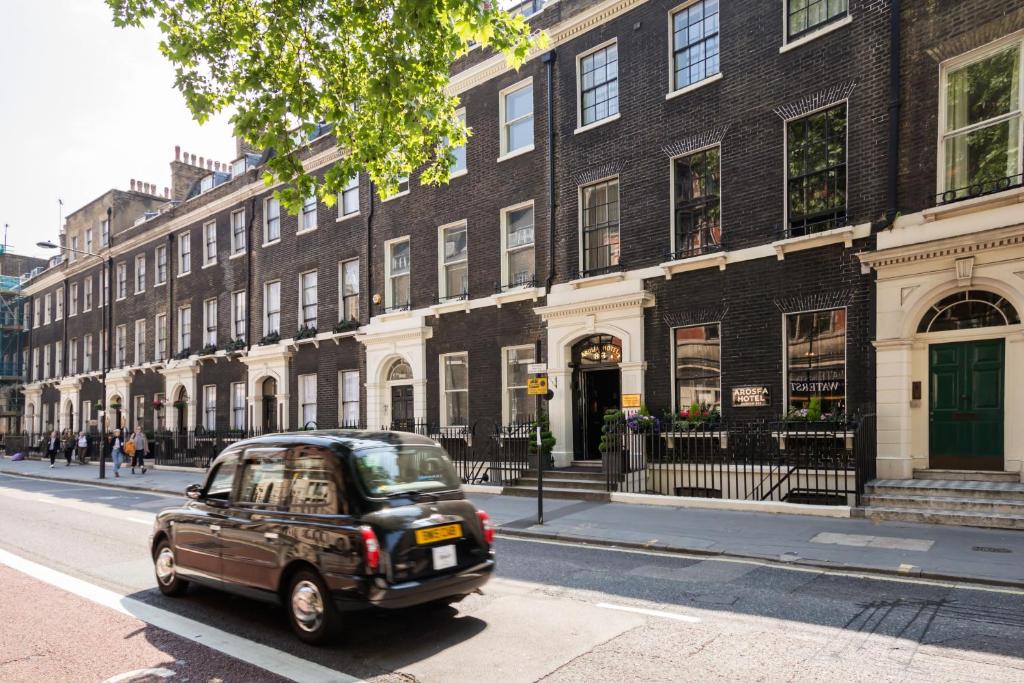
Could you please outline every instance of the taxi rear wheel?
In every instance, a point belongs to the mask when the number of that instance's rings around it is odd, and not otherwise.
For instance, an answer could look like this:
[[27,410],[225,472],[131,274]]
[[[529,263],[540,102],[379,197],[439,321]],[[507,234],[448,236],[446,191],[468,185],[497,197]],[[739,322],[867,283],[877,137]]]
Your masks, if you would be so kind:
[[174,553],[169,542],[165,538],[158,545],[154,555],[154,569],[158,587],[163,594],[169,596],[180,596],[187,590],[189,582],[178,575],[176,565]]
[[338,633],[340,618],[324,581],[317,573],[307,570],[300,570],[291,578],[286,605],[292,629],[302,641],[312,644],[324,644]]

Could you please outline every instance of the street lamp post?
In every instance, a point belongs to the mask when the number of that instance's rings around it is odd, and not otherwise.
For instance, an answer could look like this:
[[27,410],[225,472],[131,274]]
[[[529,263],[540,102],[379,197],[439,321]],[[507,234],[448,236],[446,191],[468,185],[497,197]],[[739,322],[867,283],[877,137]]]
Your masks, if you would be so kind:
[[[99,478],[103,480],[106,476],[105,467],[106,451],[107,413],[109,409],[107,397],[107,371],[110,364],[110,349],[112,342],[111,326],[112,322],[112,313],[111,308],[113,300],[112,291],[112,256],[104,257],[94,253],[56,244],[50,241],[42,241],[37,243],[38,247],[46,249],[56,249],[96,258],[104,263],[107,283],[104,306],[104,320],[103,327],[107,350],[105,354],[101,344],[100,352],[103,356],[103,362],[101,372],[101,382],[103,390],[103,408],[100,425],[100,440],[99,451],[100,455],[99,470]],[[107,220],[110,221],[112,210],[107,208]]]

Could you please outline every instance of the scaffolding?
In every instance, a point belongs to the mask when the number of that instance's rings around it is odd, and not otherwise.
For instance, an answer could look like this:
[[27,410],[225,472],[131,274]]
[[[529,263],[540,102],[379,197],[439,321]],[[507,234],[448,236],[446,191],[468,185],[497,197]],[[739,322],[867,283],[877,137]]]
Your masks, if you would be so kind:
[[23,405],[22,385],[24,381],[24,361],[23,346],[24,342],[22,277],[9,275],[0,275],[0,433],[8,433],[19,432]]

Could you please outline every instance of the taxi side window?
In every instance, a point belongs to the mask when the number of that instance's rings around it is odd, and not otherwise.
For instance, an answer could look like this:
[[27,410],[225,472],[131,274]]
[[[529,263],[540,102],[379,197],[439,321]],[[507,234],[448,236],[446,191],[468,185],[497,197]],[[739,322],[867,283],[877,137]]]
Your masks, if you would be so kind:
[[238,465],[238,459],[237,456],[221,462],[210,476],[205,498],[209,498],[227,501],[232,490],[235,475]]
[[321,449],[312,447],[296,447],[291,450],[286,460],[286,464],[289,488],[288,508],[290,512],[318,514],[339,514],[339,502],[337,488],[331,474],[328,458],[333,456],[328,453],[326,458]]
[[244,505],[271,508],[281,508],[287,499],[288,484],[285,471],[284,449],[267,449],[268,453],[248,451],[242,471],[237,502]]

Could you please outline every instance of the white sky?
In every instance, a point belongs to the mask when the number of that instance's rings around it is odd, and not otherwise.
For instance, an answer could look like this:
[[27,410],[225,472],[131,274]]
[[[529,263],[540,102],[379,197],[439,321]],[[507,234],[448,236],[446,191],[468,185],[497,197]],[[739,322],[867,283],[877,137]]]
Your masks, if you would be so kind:
[[232,161],[235,146],[226,116],[199,127],[186,109],[183,98],[173,87],[173,69],[158,51],[159,30],[118,29],[113,26],[110,10],[102,0],[0,0],[0,148],[4,157],[0,167],[0,228],[9,223],[8,244],[11,251],[51,257],[55,252],[38,249],[34,243],[44,239],[56,239],[60,223],[58,197],[64,200],[64,216],[113,187],[128,190],[131,177],[155,184],[161,189],[170,185],[169,163],[173,158],[176,143],[185,151],[220,161]]

